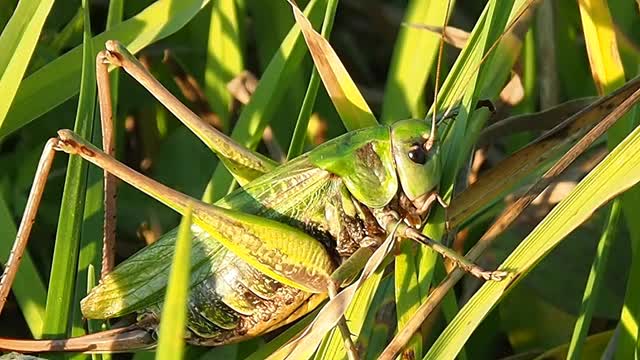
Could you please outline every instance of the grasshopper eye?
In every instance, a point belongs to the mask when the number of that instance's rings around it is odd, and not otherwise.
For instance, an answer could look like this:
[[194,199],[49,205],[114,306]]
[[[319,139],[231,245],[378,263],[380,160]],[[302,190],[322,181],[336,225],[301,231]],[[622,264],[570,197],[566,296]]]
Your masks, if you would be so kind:
[[415,143],[417,144],[413,144],[409,150],[408,154],[407,154],[410,160],[417,164],[423,165],[426,163],[427,157],[426,151],[422,145]]

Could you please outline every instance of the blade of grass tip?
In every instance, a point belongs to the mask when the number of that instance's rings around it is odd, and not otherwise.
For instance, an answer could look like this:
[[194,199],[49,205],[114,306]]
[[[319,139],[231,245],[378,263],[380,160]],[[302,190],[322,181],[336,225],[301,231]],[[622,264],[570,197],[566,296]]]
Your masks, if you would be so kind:
[[244,65],[240,35],[241,17],[237,10],[236,0],[219,0],[212,4],[207,51],[206,65],[204,79],[204,91],[213,111],[217,114],[221,121],[224,130],[228,127],[231,107],[233,100],[232,96],[227,89],[227,83],[243,71]]
[[[88,163],[76,156],[71,156],[68,162],[67,171],[61,205],[47,298],[43,334],[47,336],[55,337],[67,335],[72,306],[75,284],[81,233],[84,217],[84,211],[87,182],[87,173]],[[90,37],[85,36],[83,43],[83,65],[80,96],[79,98],[74,131],[84,138],[90,138],[93,130],[94,111],[96,98],[95,75],[95,55]],[[85,0],[82,5],[87,6]]]
[[[45,285],[38,273],[34,263],[27,249],[24,254],[12,286],[12,291],[16,299],[32,335],[37,339],[41,338],[43,324],[45,303],[46,299],[46,290]],[[0,263],[5,263],[11,250],[12,245],[17,235],[17,230],[11,213],[2,191],[0,191],[0,224],[4,224],[0,228]]]
[[[587,51],[589,58],[593,78],[600,97],[608,94],[624,84],[625,76],[623,67],[619,55],[614,27],[607,3],[599,0],[580,0],[579,5]],[[584,343],[591,321],[608,261],[610,247],[615,238],[622,209],[626,207],[628,212],[637,210],[634,205],[627,201],[623,202],[621,197],[614,200],[610,210],[608,221],[599,242],[596,255],[593,261],[590,274],[586,286],[578,319],[575,325],[567,357],[569,359],[576,359],[581,358]],[[607,133],[608,147],[612,149],[629,133],[631,118],[627,115],[617,123],[611,127]],[[635,349],[635,335],[632,342],[627,342],[626,346],[619,342],[618,351],[620,356],[631,355]],[[640,230],[633,222],[629,222],[630,231],[640,234],[634,227]],[[637,192],[637,188],[629,191]]]
[[[381,119],[382,123],[389,123],[409,117],[423,118],[425,114],[424,99],[424,90],[428,77],[432,72],[439,46],[440,40],[439,34],[414,27],[405,25],[400,27],[394,49],[385,87]],[[407,24],[423,24],[444,26],[454,7],[455,1],[451,1],[447,15],[447,1],[423,0],[413,0],[408,3],[403,22]]]
[[[309,83],[296,123],[287,155],[287,159],[292,159],[300,155],[304,150],[304,143],[306,138],[306,134],[309,122],[315,102],[320,82],[319,74],[314,65]],[[328,39],[332,29],[338,2],[337,0],[328,0],[322,27],[321,32],[321,36]]]
[[[294,26],[289,32],[264,72],[258,85],[249,103],[242,111],[230,137],[249,149],[255,149],[261,138],[266,126],[280,104],[289,85],[287,78],[296,72],[300,65],[305,54],[305,45],[298,27]],[[213,188],[213,200],[217,199],[227,194],[232,187],[232,175],[219,163],[212,178]],[[323,1],[311,0],[304,11],[313,24],[320,22]]]
[[377,121],[359,90],[328,41],[315,31],[312,25],[292,0],[287,0],[292,8],[296,22],[301,30],[308,48],[325,87],[336,109],[348,131],[378,125]]
[[[59,57],[22,81],[9,111],[4,122],[0,128],[0,140],[15,131],[77,94],[79,90],[82,64],[82,46],[79,46]],[[160,0],[152,4],[133,17],[98,35],[93,38],[93,43],[100,46],[110,39],[117,39],[134,53],[154,42],[175,33],[189,21],[207,4],[209,0]]]
[[0,104],[0,129],[3,124],[34,51],[45,21],[54,2],[53,0],[33,0],[29,1],[20,1],[6,26],[0,35],[0,48],[4,50],[0,54],[0,96],[3,100]]
[[178,236],[176,242],[176,249],[173,257],[170,275],[162,311],[162,318],[160,323],[158,347],[156,353],[156,359],[161,360],[165,360],[182,359],[184,354],[187,311],[187,301],[189,288],[190,268],[190,255],[192,235],[190,231],[192,210],[189,206],[181,222],[178,232]]
[[[96,272],[95,267],[90,263],[87,268],[86,289],[88,294],[92,288],[96,286],[96,275],[95,277]],[[87,323],[88,333],[94,333],[100,331],[100,323],[102,322],[88,318]],[[103,358],[101,354],[91,354],[92,360],[102,360]]]
[[489,312],[504,296],[509,290],[525,277],[527,273],[558,245],[564,237],[592,215],[595,210],[613,198],[637,183],[640,178],[640,128],[636,128],[633,133],[626,138],[590,173],[576,187],[572,192],[549,213],[545,218],[523,241],[502,264],[499,268],[509,272],[507,279],[499,282],[487,282],[481,288],[462,309],[433,345],[425,359],[451,358],[455,356],[471,334]]

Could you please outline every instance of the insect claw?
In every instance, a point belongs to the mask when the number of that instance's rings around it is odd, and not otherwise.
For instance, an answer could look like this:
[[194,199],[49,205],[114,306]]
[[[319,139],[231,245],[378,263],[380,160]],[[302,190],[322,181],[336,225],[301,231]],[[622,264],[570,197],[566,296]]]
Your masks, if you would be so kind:
[[491,272],[491,278],[490,280],[496,281],[500,281],[504,280],[507,277],[508,273],[509,272],[504,271],[500,271],[496,270],[496,271]]

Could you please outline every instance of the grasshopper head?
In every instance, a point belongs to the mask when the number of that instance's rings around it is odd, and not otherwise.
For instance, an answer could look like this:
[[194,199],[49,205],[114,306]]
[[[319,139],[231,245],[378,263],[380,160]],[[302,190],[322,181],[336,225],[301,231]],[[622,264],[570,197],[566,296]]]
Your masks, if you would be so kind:
[[411,119],[395,122],[391,128],[391,135],[392,147],[398,175],[403,192],[414,203],[436,189],[439,183],[441,175],[440,148],[438,143],[428,141],[431,133],[431,124],[423,120]]

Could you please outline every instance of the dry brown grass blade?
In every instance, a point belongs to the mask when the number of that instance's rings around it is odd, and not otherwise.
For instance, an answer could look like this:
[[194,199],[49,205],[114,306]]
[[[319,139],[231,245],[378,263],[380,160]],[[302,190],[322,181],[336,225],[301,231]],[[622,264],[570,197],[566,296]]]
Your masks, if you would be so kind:
[[362,285],[376,270],[392,250],[394,245],[395,229],[368,260],[358,280],[353,283],[343,290],[335,297],[328,302],[318,314],[312,323],[307,326],[300,334],[275,352],[268,359],[272,360],[279,359],[305,359],[310,357],[316,349],[327,332],[334,328],[349,306],[357,291]]
[[[474,262],[489,246],[499,234],[503,232],[545,188],[599,137],[601,136],[620,118],[640,100],[640,76],[629,82],[623,87],[609,96],[604,98],[578,114],[580,118],[593,118],[593,116],[606,114],[603,120],[599,122],[545,173],[522,197],[505,209],[478,242],[465,256]],[[427,302],[421,305],[411,322],[397,334],[378,359],[393,359],[405,345],[413,334],[440,303],[444,297],[463,276],[464,272],[456,268],[431,292]],[[550,136],[555,136],[567,129],[567,124],[563,122],[552,131]],[[606,112],[596,110],[605,108]],[[517,278],[518,274],[514,274],[513,279]]]
[[424,24],[403,23],[403,25],[416,28],[421,29],[427,30],[439,36],[443,37],[444,41],[448,44],[458,49],[462,49],[466,44],[470,36],[470,33],[464,30],[451,26],[446,26],[443,30],[443,26],[439,26]]
[[598,97],[586,97],[584,98],[574,99],[540,112],[530,113],[509,117],[498,121],[488,126],[481,132],[479,140],[477,144],[478,147],[488,144],[500,138],[522,132],[529,131],[542,131],[549,130],[566,120],[571,116],[598,100]]
[[453,200],[447,212],[449,226],[453,228],[460,225],[463,221],[480,210],[502,193],[508,190],[538,168],[547,160],[557,155],[563,149],[581,137],[611,111],[616,108],[637,89],[640,88],[640,78],[635,78],[610,95],[602,98],[559,124],[535,141],[504,160],[486,173]]
[[326,89],[336,109],[349,131],[358,128],[377,125],[377,121],[371,111],[368,105],[337,55],[327,40],[314,30],[311,24],[297,6],[293,0],[287,0],[292,8],[296,22],[300,27],[319,74]]

